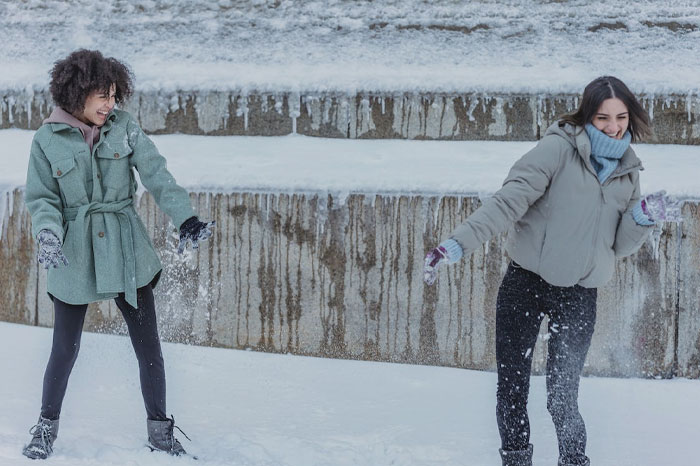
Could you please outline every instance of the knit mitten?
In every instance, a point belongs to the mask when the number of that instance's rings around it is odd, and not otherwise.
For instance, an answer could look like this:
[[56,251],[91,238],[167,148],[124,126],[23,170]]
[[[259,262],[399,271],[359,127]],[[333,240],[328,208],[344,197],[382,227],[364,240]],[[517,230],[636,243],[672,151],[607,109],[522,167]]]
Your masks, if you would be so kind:
[[426,255],[424,263],[424,280],[426,284],[430,285],[434,284],[437,278],[437,270],[440,264],[450,264],[458,261],[463,256],[463,251],[459,243],[452,239],[448,239],[432,250]]
[[69,262],[62,252],[62,245],[60,239],[50,230],[44,229],[39,232],[37,237],[39,249],[37,259],[40,264],[47,270],[49,267],[56,268],[62,265],[68,266]]
[[206,223],[199,221],[198,217],[194,216],[185,221],[180,228],[180,233],[178,249],[179,254],[183,253],[188,243],[190,243],[193,249],[197,249],[199,246],[199,241],[203,241],[212,236],[212,229],[215,224],[215,221],[208,222]]
[[641,209],[652,221],[657,222],[662,221],[680,223],[682,220],[681,212],[682,202],[675,197],[666,195],[666,191],[660,191],[648,195],[643,198],[641,202]]
[[447,261],[447,250],[443,247],[440,246],[433,249],[426,255],[424,263],[424,280],[426,284],[431,285],[437,280],[437,267],[442,263]]

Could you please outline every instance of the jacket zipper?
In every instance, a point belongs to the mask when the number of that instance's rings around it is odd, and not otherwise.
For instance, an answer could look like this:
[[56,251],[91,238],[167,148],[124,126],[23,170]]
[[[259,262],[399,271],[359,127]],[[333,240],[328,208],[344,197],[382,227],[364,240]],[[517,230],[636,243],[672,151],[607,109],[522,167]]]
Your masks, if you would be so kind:
[[[599,232],[600,223],[602,211],[602,204],[599,203],[597,207],[598,210],[591,248],[591,251],[585,272],[589,270],[595,257],[596,243]],[[603,184],[599,183],[600,193],[604,205],[607,203],[604,188],[612,179],[623,176],[640,167],[642,164],[635,164],[635,165],[617,173],[613,173],[607,178]],[[597,180],[597,173],[593,173]]]
[[[600,221],[602,210],[602,205],[599,203],[597,207],[597,213],[595,226],[593,235],[590,253],[585,272],[588,272],[592,264],[595,255],[596,247],[595,249],[598,234],[599,234]],[[600,185],[600,194],[604,203],[606,202],[604,193],[602,185]]]

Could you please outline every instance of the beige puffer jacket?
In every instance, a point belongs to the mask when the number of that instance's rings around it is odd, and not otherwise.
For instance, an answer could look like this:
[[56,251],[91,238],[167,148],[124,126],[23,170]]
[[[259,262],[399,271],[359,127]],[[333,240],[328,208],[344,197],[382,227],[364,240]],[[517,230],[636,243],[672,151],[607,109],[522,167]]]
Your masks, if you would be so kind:
[[614,173],[602,185],[590,161],[591,145],[585,129],[567,124],[562,127],[556,122],[551,126],[536,146],[513,165],[501,189],[470,216],[449,236],[459,243],[466,256],[494,236],[508,230],[507,254],[524,268],[536,273],[549,283],[556,286],[572,286],[576,284],[589,288],[599,287],[609,281],[614,271],[615,258],[630,255],[639,249],[653,227],[637,225],[631,211],[640,198],[639,171],[643,169],[640,161],[631,148],[627,149]]

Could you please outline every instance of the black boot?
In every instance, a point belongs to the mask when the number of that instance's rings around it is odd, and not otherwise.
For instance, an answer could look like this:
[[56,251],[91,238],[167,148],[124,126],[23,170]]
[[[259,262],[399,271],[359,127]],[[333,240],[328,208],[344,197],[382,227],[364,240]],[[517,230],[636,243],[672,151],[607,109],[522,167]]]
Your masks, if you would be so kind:
[[502,460],[502,466],[532,466],[533,446],[532,444],[529,444],[527,449],[523,450],[511,451],[507,451],[500,449],[499,450]]
[[187,454],[185,450],[180,443],[174,436],[174,428],[176,427],[189,441],[189,437],[178,427],[174,423],[174,417],[164,420],[155,420],[147,419],[148,445],[151,450],[157,450],[166,452],[174,456],[178,456]]
[[37,424],[32,427],[29,432],[33,436],[29,444],[25,446],[22,453],[30,459],[47,459],[53,452],[53,444],[58,435],[59,419],[53,420],[47,419],[40,416]]

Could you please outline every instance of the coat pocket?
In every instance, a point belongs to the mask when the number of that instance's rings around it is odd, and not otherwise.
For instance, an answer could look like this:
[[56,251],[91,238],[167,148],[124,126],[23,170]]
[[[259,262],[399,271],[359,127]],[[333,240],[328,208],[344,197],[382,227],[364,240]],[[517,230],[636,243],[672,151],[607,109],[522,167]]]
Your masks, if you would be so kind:
[[52,157],[48,159],[51,166],[52,176],[57,180],[65,206],[73,206],[87,202],[87,196],[84,184],[84,180],[81,179],[79,172],[76,168],[75,158],[71,155],[67,157],[57,158]]
[[54,178],[60,179],[64,177],[69,174],[71,170],[75,169],[75,161],[73,157],[69,155],[69,157],[56,160],[50,162]]
[[103,187],[114,190],[118,200],[128,196],[131,182],[131,170],[129,158],[131,150],[127,145],[121,146],[110,145],[106,147],[100,147],[95,155],[97,160]]

